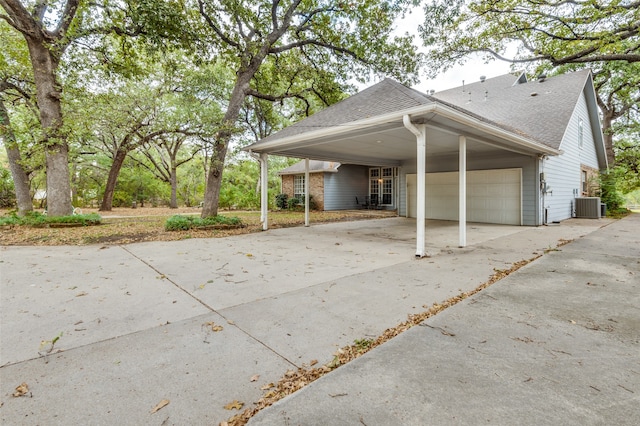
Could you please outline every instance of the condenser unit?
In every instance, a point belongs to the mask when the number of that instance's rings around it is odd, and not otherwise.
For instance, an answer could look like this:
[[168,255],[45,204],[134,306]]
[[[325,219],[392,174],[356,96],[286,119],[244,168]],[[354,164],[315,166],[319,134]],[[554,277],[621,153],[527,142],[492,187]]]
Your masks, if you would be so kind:
[[581,197],[579,198],[575,198],[575,214],[577,218],[588,218],[597,219],[601,217],[601,203],[599,197]]

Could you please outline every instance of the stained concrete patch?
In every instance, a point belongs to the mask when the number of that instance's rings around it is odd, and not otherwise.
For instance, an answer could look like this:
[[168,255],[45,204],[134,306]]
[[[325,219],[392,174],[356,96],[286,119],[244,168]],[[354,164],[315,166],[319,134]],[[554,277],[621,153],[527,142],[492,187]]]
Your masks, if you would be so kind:
[[[232,395],[243,395],[248,405],[262,394],[260,387],[279,378],[282,371],[292,368],[290,364],[216,314],[208,314],[68,351],[50,356],[47,363],[42,359],[3,367],[0,391],[4,404],[0,410],[0,424],[45,424],[49,425],[94,424],[123,424],[128,425],[159,424],[215,424],[232,415],[224,406],[233,400]],[[29,385],[30,394],[19,398],[7,397],[23,381]],[[163,399],[168,399],[170,404],[153,414],[149,412]],[[220,332],[211,331],[211,322],[224,327]],[[254,382],[250,381],[253,375],[261,376]]]

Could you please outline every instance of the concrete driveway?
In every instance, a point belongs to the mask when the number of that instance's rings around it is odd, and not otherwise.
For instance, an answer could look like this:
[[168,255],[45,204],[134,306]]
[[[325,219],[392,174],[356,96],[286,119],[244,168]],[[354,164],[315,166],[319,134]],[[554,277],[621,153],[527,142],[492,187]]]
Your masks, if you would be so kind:
[[[555,247],[559,241],[580,238],[609,223],[605,220],[569,220],[558,226],[536,228],[469,224],[469,248],[457,249],[457,223],[435,222],[427,223],[428,259],[414,260],[414,221],[402,218],[382,219],[270,230],[266,232],[225,238],[146,243],[119,246],[49,247],[2,247],[0,269],[1,328],[0,333],[0,421],[7,424],[216,424],[235,414],[223,406],[236,399],[249,406],[260,398],[263,384],[276,381],[288,370],[314,360],[327,363],[336,349],[364,337],[373,337],[433,303],[473,289],[488,279],[495,271]],[[23,381],[29,385],[29,395],[17,398],[10,396]],[[150,412],[163,399],[171,401],[157,413]],[[57,336],[61,336],[47,356],[48,344]]]

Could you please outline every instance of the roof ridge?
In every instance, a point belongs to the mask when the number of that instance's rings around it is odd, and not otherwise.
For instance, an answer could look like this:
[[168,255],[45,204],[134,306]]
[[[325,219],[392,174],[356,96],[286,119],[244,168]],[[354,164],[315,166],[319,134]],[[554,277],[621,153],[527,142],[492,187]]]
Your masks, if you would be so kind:
[[401,93],[405,96],[413,100],[423,101],[426,100],[432,102],[433,100],[428,95],[421,92],[417,90],[407,86],[391,78],[386,77],[383,82],[387,80],[393,83],[392,88],[397,91]]

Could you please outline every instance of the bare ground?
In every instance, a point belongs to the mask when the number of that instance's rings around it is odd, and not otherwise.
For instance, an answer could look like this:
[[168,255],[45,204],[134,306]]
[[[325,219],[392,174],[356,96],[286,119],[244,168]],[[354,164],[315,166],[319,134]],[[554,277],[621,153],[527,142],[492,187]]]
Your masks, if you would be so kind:
[[[24,226],[7,227],[0,230],[0,245],[27,245],[42,246],[65,245],[85,245],[94,244],[109,245],[148,241],[169,241],[193,238],[215,238],[261,231],[260,213],[255,211],[243,211],[221,212],[222,215],[239,216],[246,226],[242,228],[225,230],[164,231],[165,220],[174,215],[200,215],[200,208],[184,208],[174,209],[153,207],[135,208],[115,208],[110,212],[100,212],[95,209],[82,209],[82,213],[98,213],[103,217],[102,225],[70,228],[35,228]],[[311,212],[310,219],[312,223],[359,220],[396,215],[395,211],[355,210],[326,212]],[[300,226],[304,224],[304,212],[275,211],[269,213],[269,228]],[[8,210],[0,211],[0,215],[8,214]]]

